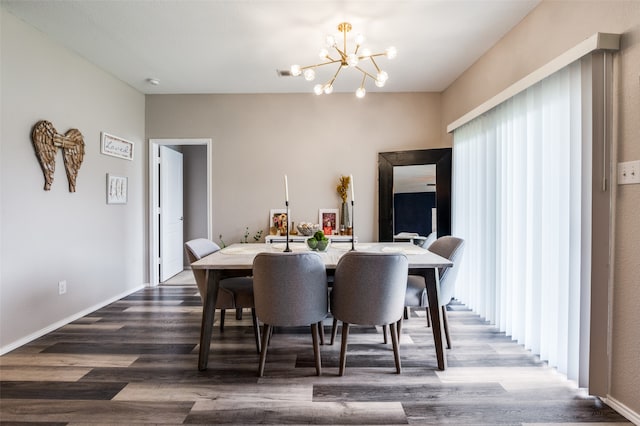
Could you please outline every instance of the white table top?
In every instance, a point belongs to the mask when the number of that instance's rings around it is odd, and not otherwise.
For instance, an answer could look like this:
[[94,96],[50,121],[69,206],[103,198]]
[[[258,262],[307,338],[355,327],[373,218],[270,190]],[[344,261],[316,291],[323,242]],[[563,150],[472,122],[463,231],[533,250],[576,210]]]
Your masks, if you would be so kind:
[[[247,244],[233,244],[192,263],[192,269],[214,269],[218,270],[231,269],[251,269],[256,255],[263,252],[282,252],[285,248],[285,243],[262,244],[258,243],[251,243]],[[453,266],[449,260],[427,250],[410,243],[396,243],[388,242],[380,243],[372,242],[370,243],[355,243],[355,250],[363,252],[398,252],[403,253],[407,256],[409,263],[409,268],[432,268]],[[341,256],[348,252],[351,248],[351,242],[332,242],[327,252],[318,252],[323,259],[327,268],[335,268]],[[306,243],[289,243],[290,249],[295,252],[303,252],[310,251]]]

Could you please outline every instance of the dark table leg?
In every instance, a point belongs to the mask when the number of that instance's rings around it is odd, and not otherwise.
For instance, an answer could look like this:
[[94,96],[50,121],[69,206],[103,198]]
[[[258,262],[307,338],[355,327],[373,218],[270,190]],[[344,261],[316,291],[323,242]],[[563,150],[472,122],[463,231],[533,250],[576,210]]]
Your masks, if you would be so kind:
[[439,280],[437,268],[429,268],[422,271],[425,279],[428,301],[429,310],[432,324],[432,328],[436,353],[438,369],[441,370],[445,370],[447,365],[447,359],[444,351],[443,338],[443,320],[440,308],[439,297]]
[[198,369],[202,371],[207,369],[210,346],[211,338],[212,334],[215,309],[221,275],[221,271],[215,270],[207,270],[207,290],[205,302],[203,306],[199,354]]

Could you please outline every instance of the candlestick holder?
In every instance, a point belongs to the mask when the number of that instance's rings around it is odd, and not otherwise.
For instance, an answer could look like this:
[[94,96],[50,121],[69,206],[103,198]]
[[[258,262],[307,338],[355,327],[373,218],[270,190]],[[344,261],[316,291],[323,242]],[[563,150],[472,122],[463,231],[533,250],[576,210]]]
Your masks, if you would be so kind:
[[285,226],[286,230],[286,246],[284,252],[290,252],[292,251],[289,246],[289,219],[290,221],[289,212],[289,202],[285,200],[286,210],[286,222]]
[[354,202],[352,198],[351,203],[352,209],[351,214],[352,218],[351,219],[351,251],[355,251],[355,225],[354,227],[355,219]]

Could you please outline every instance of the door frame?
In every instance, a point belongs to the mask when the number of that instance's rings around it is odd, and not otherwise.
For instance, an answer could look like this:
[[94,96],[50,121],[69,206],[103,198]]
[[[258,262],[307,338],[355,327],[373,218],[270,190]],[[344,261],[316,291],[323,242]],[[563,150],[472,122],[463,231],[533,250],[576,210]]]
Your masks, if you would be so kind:
[[207,175],[206,179],[207,185],[207,237],[212,240],[212,220],[213,216],[211,203],[213,198],[212,171],[213,171],[212,160],[212,140],[203,138],[194,138],[188,139],[184,139],[149,139],[149,161],[148,165],[149,175],[149,206],[148,210],[149,218],[149,246],[148,256],[149,264],[149,286],[155,286],[159,285],[159,220],[158,215],[159,187],[160,183],[157,165],[159,164],[159,147],[163,145],[206,145],[207,169]]

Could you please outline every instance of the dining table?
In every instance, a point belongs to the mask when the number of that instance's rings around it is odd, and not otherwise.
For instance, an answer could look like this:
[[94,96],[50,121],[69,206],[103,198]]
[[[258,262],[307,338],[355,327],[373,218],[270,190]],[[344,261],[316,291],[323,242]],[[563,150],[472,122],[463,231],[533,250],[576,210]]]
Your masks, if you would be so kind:
[[[288,244],[284,243],[242,243],[229,245],[191,264],[192,269],[205,269],[207,278],[207,290],[203,306],[198,365],[198,370],[206,370],[210,351],[215,309],[220,281],[225,278],[252,275],[253,261],[257,254],[265,252],[283,252],[287,246],[293,252],[310,251],[305,243],[292,242]],[[439,277],[438,268],[453,266],[451,261],[428,250],[410,243],[380,242],[351,243],[337,242],[331,244],[326,252],[318,252],[324,262],[328,275],[333,273],[340,259],[344,254],[353,249],[364,252],[402,253],[406,255],[408,260],[409,274],[423,276],[425,280],[438,369],[445,370],[447,365],[444,347],[443,331],[443,322],[439,297]]]

